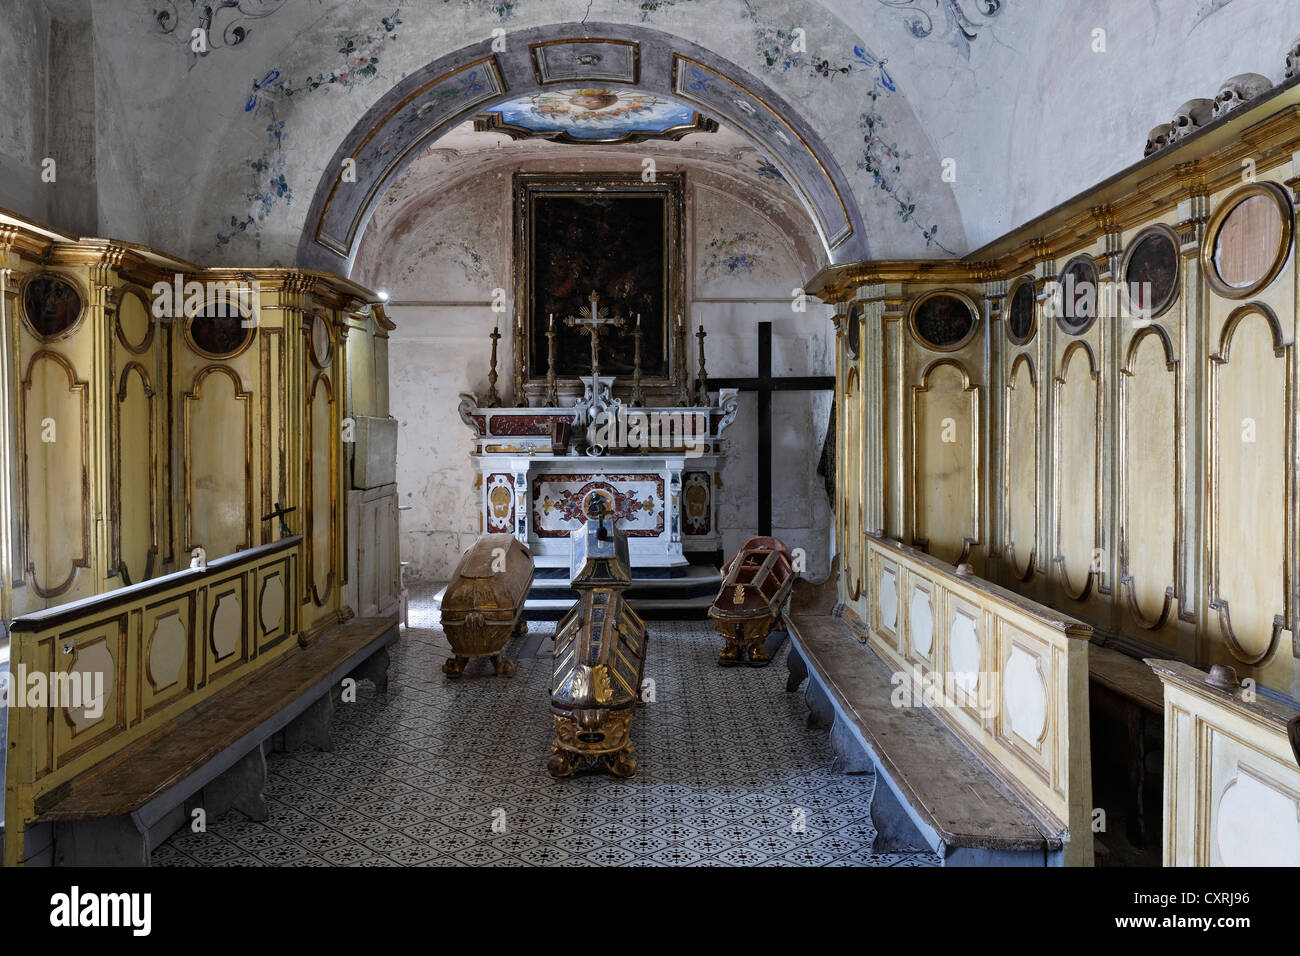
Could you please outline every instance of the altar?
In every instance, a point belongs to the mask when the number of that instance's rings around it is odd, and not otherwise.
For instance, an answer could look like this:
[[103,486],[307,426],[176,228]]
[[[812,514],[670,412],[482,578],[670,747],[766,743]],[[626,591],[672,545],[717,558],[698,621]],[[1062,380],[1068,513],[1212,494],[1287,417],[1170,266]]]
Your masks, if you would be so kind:
[[726,445],[723,434],[736,415],[737,396],[724,392],[717,407],[620,408],[609,415],[607,431],[611,442],[597,454],[582,453],[576,444],[561,455],[552,450],[552,427],[556,422],[572,425],[581,412],[575,407],[480,407],[472,394],[461,395],[460,417],[475,435],[471,457],[476,467],[480,533],[511,533],[532,551],[537,568],[568,568],[570,532],[583,526],[599,499],[604,501],[621,531],[627,535],[632,568],[683,572],[692,561],[717,565],[723,545],[717,522]]

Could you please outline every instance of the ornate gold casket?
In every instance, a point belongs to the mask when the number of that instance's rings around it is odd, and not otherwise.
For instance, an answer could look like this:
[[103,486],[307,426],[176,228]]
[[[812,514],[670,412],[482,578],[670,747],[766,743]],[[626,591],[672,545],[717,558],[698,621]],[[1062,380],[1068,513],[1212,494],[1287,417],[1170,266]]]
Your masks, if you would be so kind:
[[528,549],[511,534],[489,534],[483,536],[462,555],[441,604],[442,624],[455,656],[444,663],[443,670],[448,677],[460,677],[469,658],[489,657],[497,674],[510,677],[515,671],[515,664],[502,658],[502,652],[512,633],[524,633],[527,628],[522,612],[534,575],[532,556]]
[[591,517],[585,528],[572,532],[571,585],[583,594],[556,627],[551,702],[556,736],[547,769],[553,777],[565,777],[581,766],[603,767],[621,778],[631,775],[637,767],[629,735],[644,668],[646,632],[644,623],[626,602],[621,593],[631,581],[626,537],[601,515]]
[[719,664],[730,667],[745,663],[755,667],[765,666],[771,662],[764,643],[778,617],[796,578],[790,551],[777,538],[760,536],[749,539],[723,568],[724,580],[719,593],[708,613],[724,642],[724,648],[719,657]]

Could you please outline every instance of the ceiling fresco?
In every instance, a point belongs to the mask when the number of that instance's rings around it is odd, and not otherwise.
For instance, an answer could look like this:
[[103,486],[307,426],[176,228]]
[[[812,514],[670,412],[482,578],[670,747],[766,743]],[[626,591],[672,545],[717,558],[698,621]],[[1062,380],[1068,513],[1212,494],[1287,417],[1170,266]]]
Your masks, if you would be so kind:
[[505,133],[516,139],[538,137],[569,144],[608,144],[640,142],[649,139],[678,139],[690,133],[716,131],[717,123],[691,107],[654,94],[632,89],[585,87],[559,90],[549,89],[505,102],[475,118],[475,129]]

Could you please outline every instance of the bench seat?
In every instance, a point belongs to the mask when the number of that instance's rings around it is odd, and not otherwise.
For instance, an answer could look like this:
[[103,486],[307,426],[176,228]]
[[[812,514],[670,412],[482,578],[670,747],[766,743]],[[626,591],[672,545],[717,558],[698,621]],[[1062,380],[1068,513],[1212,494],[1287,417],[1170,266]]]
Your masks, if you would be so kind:
[[809,725],[829,727],[838,770],[876,773],[871,812],[876,831],[873,852],[934,851],[946,866],[1028,866],[1093,865],[1087,711],[1088,626],[919,551],[875,535],[865,537],[861,592],[846,600],[838,555],[823,582],[797,581],[784,614],[791,641],[789,692],[808,679]]
[[[988,851],[971,855],[971,864],[989,863],[1006,854],[1046,855],[1063,847],[1063,832],[1046,828],[926,707],[899,708],[890,703],[894,689],[888,665],[855,637],[847,623],[834,616],[791,616],[791,641],[812,677],[829,698],[837,721],[843,721],[837,739],[846,731],[856,737],[879,772],[876,787],[888,786],[929,849],[948,861],[958,849]],[[886,847],[877,838],[877,852],[903,848],[893,832]]]
[[313,644],[285,655],[245,683],[237,684],[186,712],[174,725],[136,743],[37,800],[34,824],[53,824],[54,865],[147,865],[150,850],[187,821],[190,809],[201,804],[209,815],[233,806],[254,818],[266,818],[260,792],[265,780],[264,747],[300,720],[314,721],[318,741],[332,713],[332,690],[348,675],[372,679],[381,692],[386,691],[387,647],[399,636],[395,620],[390,618],[354,618],[331,629]]

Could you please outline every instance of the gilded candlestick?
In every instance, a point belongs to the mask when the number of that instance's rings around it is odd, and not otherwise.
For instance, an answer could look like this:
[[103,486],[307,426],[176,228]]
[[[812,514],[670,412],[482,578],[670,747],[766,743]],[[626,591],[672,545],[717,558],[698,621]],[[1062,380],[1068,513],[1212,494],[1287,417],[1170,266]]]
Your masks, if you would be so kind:
[[499,327],[495,326],[490,336],[492,341],[491,350],[490,370],[488,375],[489,385],[488,393],[482,407],[492,408],[501,406],[501,401],[496,388],[496,383],[498,378],[497,367],[498,343],[501,337]]
[[704,340],[707,335],[701,322],[696,336],[699,341],[698,372],[696,378],[695,401],[696,407],[705,407],[709,406],[707,375],[705,364],[705,353]]
[[553,315],[549,318],[547,334],[548,348],[548,360],[547,385],[543,403],[543,407],[559,407],[557,384],[557,376],[555,370],[555,336]]
[[521,314],[515,326],[514,339],[515,343],[514,354],[513,403],[515,407],[527,407],[528,401],[525,393],[523,369],[524,368],[525,344],[523,318]]
[[634,333],[634,368],[632,380],[632,389],[628,404],[632,407],[643,407],[645,403],[641,385],[642,370],[641,366],[642,348],[642,333],[640,321],[640,316],[638,312]]

